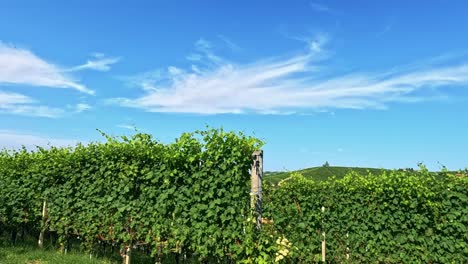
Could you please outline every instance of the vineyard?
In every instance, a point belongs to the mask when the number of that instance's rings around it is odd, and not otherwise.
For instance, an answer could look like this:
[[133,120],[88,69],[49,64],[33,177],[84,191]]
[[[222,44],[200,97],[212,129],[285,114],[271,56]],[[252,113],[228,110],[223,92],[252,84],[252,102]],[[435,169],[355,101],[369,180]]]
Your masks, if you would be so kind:
[[443,172],[436,175],[427,171],[423,166],[417,171],[383,171],[379,174],[349,172],[340,179],[329,178],[322,181],[308,180],[298,173],[277,183],[264,183],[263,190],[261,228],[256,227],[255,213],[250,204],[250,181],[253,152],[262,148],[261,140],[238,133],[211,129],[191,133],[184,133],[172,143],[166,144],[153,139],[151,135],[139,133],[131,137],[111,137],[103,133],[107,140],[103,143],[80,144],[66,148],[52,147],[48,149],[6,151],[0,152],[0,244],[16,243],[27,237],[41,238],[65,255],[72,245],[78,244],[82,251],[95,258],[109,254],[127,255],[131,252],[146,256],[150,263],[313,263],[321,261],[322,244],[326,243],[327,262],[374,263],[468,263],[468,178],[463,173],[455,174]]

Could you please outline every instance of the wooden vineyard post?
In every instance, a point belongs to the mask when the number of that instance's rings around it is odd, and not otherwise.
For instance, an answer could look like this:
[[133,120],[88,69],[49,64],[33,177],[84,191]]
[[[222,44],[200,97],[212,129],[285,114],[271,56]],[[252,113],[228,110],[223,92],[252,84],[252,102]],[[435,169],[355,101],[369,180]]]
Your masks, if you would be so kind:
[[46,229],[47,217],[47,204],[45,200],[44,200],[43,204],[42,213],[42,223],[41,230],[39,235],[38,244],[39,247],[42,248],[44,244],[44,234]]
[[131,262],[131,247],[129,246],[125,246],[123,250],[123,255],[122,253],[123,260],[123,264],[130,264]]
[[125,264],[130,264],[131,262],[131,252],[130,247],[128,247],[126,253],[126,255]]
[[255,151],[252,155],[252,160],[253,160],[252,164],[251,173],[251,208],[255,210],[256,216],[256,222],[257,228],[261,228],[262,212],[262,188],[263,166],[263,150],[258,150],[260,151]]
[[349,260],[350,256],[349,241],[349,234],[347,231],[346,236],[347,240],[346,255],[346,259]]
[[323,232],[322,235],[323,235],[322,248],[322,262],[326,262],[326,247],[325,232]]
[[324,228],[324,222],[323,220],[325,211],[325,207],[322,206],[321,210],[323,215],[322,218],[322,234],[323,238],[322,243],[322,262],[326,262],[326,236]]

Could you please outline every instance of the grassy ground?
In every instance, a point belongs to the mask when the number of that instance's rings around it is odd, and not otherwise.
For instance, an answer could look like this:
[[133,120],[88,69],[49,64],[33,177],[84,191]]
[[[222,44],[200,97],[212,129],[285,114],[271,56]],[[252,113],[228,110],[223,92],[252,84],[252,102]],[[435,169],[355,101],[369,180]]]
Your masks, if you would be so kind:
[[[75,241],[71,240],[69,250],[66,254],[62,254],[57,248],[56,245],[51,244],[50,241],[46,241],[45,247],[42,249],[37,246],[37,241],[30,237],[20,241],[13,245],[8,241],[10,240],[0,236],[0,264],[83,264],[107,264],[122,263],[122,259],[116,248],[112,253],[110,247],[107,249],[106,253],[101,249],[100,251],[96,251],[99,255],[98,257],[94,256],[90,258],[89,254],[80,250],[80,245]],[[155,259],[152,258],[144,253],[137,250],[132,250],[132,263],[145,264],[154,263]]]
[[[61,253],[51,245],[47,245],[44,249],[37,248],[36,241],[22,241],[13,246],[13,245],[0,239],[0,264],[122,264],[122,257],[116,252],[107,254],[105,256],[100,253],[99,257],[90,258],[88,254],[79,250],[79,245],[74,245],[71,251],[66,254]],[[139,264],[151,264],[156,262],[156,259],[149,256],[141,252],[133,250],[132,253],[132,263]],[[160,260],[164,263],[172,264],[179,263],[200,263],[196,257],[181,259],[177,262],[175,255],[165,255]],[[219,261],[212,261],[211,263],[216,263]]]
[[53,264],[57,263],[64,264],[76,264],[80,263],[87,264],[96,264],[113,263],[107,259],[95,259],[97,258],[90,259],[88,255],[79,252],[75,252],[63,254],[55,250],[47,249],[40,249],[29,244],[22,244],[14,246],[0,246],[0,264]]

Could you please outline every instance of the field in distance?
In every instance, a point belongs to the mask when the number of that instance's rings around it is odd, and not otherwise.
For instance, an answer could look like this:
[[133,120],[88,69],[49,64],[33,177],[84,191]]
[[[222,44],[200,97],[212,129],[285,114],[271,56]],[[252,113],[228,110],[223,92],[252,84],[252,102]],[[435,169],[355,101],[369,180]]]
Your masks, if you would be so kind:
[[321,166],[319,167],[315,167],[298,170],[294,171],[284,172],[264,172],[264,181],[267,183],[271,183],[276,184],[280,181],[287,178],[293,173],[298,173],[302,174],[305,178],[314,180],[318,181],[322,181],[334,176],[338,179],[343,177],[347,174],[353,171],[359,174],[365,175],[369,173],[375,174],[377,175],[382,173],[388,169],[369,168],[359,167],[351,167],[329,166]]

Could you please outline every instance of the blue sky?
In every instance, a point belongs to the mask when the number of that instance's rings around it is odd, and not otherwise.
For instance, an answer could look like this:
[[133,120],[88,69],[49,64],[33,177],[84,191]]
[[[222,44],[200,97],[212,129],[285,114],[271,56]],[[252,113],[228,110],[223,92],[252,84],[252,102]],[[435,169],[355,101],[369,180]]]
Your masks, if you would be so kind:
[[467,167],[468,129],[468,22],[466,1],[307,1],[20,1],[0,1],[0,146],[9,148],[50,144],[63,145],[102,139],[96,128],[114,135],[131,134],[134,126],[167,143],[182,133],[210,126],[243,131],[265,140],[265,169],[270,170],[288,170],[321,165],[326,161],[333,165],[395,168],[415,166],[422,161],[431,169],[439,169],[442,164],[453,170]]

